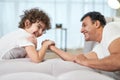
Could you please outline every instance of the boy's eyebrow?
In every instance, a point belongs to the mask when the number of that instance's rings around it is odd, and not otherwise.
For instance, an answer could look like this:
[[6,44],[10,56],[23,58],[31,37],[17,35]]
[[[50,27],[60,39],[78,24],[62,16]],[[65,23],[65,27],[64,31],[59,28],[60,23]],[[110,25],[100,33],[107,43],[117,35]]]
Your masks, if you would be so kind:
[[41,24],[38,25],[42,28],[43,28]]

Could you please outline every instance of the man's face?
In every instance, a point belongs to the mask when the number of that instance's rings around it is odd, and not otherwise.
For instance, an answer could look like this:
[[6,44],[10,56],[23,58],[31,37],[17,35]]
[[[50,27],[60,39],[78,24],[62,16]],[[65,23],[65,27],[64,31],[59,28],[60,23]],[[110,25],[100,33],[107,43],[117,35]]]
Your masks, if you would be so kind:
[[86,41],[94,41],[95,35],[95,30],[96,28],[94,23],[92,22],[90,17],[88,16],[84,18],[82,22],[81,34],[82,33],[83,33]]

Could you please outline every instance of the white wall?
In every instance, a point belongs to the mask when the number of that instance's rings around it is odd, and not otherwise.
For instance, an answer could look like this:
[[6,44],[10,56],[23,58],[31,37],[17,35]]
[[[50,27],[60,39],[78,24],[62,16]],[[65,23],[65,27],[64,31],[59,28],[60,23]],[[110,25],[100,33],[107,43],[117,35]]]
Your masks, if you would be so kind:
[[[63,26],[63,28],[67,28],[68,35],[67,36],[67,48],[82,48],[84,45],[84,39],[83,35],[80,32],[81,24],[80,19],[86,12],[91,11],[98,11],[102,13],[103,14],[108,17],[113,16],[115,16],[115,11],[108,7],[106,0],[0,0],[0,36],[1,36],[16,29],[17,29],[20,18],[19,16],[22,15],[24,10],[29,9],[35,7],[41,8],[42,9],[46,12],[47,12],[51,19],[52,27],[53,28],[55,28],[55,24],[57,23],[61,23]],[[61,47],[61,43],[60,32],[58,29],[57,31],[53,29],[49,31],[43,37],[38,39],[41,42],[43,40],[46,38],[47,38],[51,39],[55,41],[58,47]],[[62,40],[62,46],[64,49],[64,34]],[[39,42],[39,47],[40,45],[40,43]]]

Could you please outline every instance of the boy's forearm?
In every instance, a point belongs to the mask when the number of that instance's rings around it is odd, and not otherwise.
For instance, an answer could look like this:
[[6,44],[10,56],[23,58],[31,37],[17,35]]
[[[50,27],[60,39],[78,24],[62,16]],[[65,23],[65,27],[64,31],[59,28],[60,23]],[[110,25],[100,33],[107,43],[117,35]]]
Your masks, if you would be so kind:
[[42,61],[44,57],[47,50],[47,47],[46,46],[42,46],[40,50],[38,52],[40,60]]

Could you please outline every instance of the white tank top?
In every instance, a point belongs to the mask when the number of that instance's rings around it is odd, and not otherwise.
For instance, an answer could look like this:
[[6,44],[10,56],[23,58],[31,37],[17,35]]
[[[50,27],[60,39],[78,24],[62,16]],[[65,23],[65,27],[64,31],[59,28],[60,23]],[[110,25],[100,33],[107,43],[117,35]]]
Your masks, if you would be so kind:
[[101,44],[96,45],[93,50],[97,55],[99,59],[100,57],[100,59],[110,55],[110,53],[108,49],[108,48],[112,41],[113,41],[118,38],[120,38],[120,22],[111,22],[109,23],[105,26],[103,30],[102,39],[100,43]]

